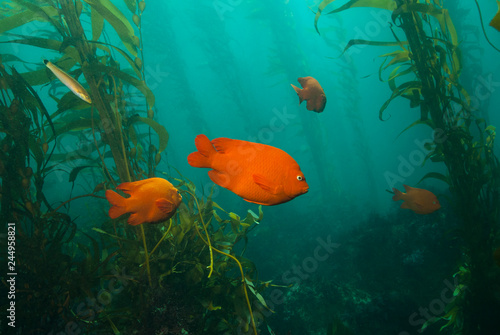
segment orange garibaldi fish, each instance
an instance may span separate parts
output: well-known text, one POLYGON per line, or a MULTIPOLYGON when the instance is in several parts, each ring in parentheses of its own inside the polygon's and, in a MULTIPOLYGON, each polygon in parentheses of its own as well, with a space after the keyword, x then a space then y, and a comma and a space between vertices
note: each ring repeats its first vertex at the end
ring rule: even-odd
POLYGON ((303 88, 301 89, 291 84, 294 89, 299 97, 299 104, 306 99, 307 103, 306 108, 308 110, 320 113, 324 110, 326 103, 326 96, 321 86, 317 80, 310 76, 298 78, 298 82, 300 83, 303 88))
POLYGON ((406 191, 406 194, 394 188, 393 189, 394 195, 392 199, 395 201, 403 200, 404 201, 401 206, 401 208, 409 209, 413 210, 416 214, 429 214, 437 210, 441 207, 439 202, 436 196, 431 192, 427 190, 417 188, 413 188, 407 185, 403 185, 406 191))
POLYGON ((288 201, 308 191, 308 185, 296 161, 283 150, 267 145, 245 141, 226 138, 217 138, 211 141, 202 133, 195 138, 195 144, 198 151, 191 153, 188 157, 188 162, 192 167, 209 168, 213 169, 207 173, 214 183, 231 191, 249 202, 265 205, 277 205, 288 201))
POLYGON ((182 199, 182 197, 176 188, 169 182, 162 178, 151 178, 134 182, 126 182, 121 184, 116 188, 131 196, 128 199, 111 190, 107 190, 105 194, 107 199, 112 206, 109 210, 109 215, 113 220, 126 213, 131 213, 127 222, 131 225, 138 225, 147 222, 153 223, 166 220, 173 216, 182 199))

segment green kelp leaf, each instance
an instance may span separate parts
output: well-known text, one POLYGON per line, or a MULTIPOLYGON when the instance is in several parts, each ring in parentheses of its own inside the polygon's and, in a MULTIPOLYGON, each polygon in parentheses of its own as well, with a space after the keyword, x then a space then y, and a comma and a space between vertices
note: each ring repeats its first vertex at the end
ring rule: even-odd
POLYGON ((98 11, 113 27, 129 52, 135 57, 137 56, 136 44, 136 37, 132 26, 120 10, 109 0, 83 0, 87 3, 94 9, 98 11))
POLYGON ((169 137, 169 135, 167 131, 164 126, 161 125, 155 121, 151 119, 142 117, 136 115, 129 118, 129 123, 132 124, 138 121, 142 122, 148 125, 158 134, 159 138, 159 149, 158 153, 159 153, 163 152, 166 148, 168 143, 169 137))
POLYGON ((43 21, 50 22, 58 32, 61 36, 65 36, 66 34, 65 30, 61 24, 55 19, 59 19, 59 12, 55 7, 51 6, 38 6, 27 1, 13 0, 16 2, 23 5, 31 11, 33 16, 39 21, 43 21))
POLYGON ((88 70, 96 73, 96 74, 105 73, 116 77, 125 81, 129 83, 138 89, 145 97, 149 108, 152 108, 154 106, 155 100, 154 94, 152 92, 147 86, 144 81, 138 79, 118 69, 108 66, 101 64, 95 64, 90 67, 89 66, 88 70))
MULTIPOLYGON (((338 8, 327 13, 328 14, 336 13, 353 7, 370 7, 375 8, 386 9, 392 11, 396 9, 397 5, 395 0, 352 0, 341 6, 338 8)), ((322 12, 326 7, 335 0, 323 0, 320 4, 318 8, 318 12, 316 14, 314 24, 316 30, 319 35, 319 29, 318 31, 317 23, 322 12)))
POLYGON ((255 295, 261 304, 265 307, 270 311, 274 313, 276 313, 268 307, 266 302, 265 300, 260 293, 256 291, 252 282, 251 282, 246 278, 245 277, 245 281, 247 285, 247 286, 251 292, 255 295))
POLYGON ((138 2, 135 0, 124 0, 125 3, 128 8, 131 12, 131 13, 135 13, 137 8, 136 3, 138 2))
POLYGON ((361 45, 382 46, 399 46, 408 44, 407 40, 402 42, 400 41, 391 42, 377 41, 372 41, 360 39, 353 39, 348 42, 341 55, 342 56, 347 50, 353 46, 357 45, 361 45))
POLYGON ((316 13, 315 18, 314 25, 317 32, 319 35, 319 29, 318 31, 317 23, 322 12, 327 6, 335 0, 323 0, 319 5, 318 10, 316 13))
POLYGON ((424 180, 428 178, 432 178, 440 180, 450 185, 450 182, 449 177, 444 175, 440 173, 434 172, 429 172, 431 173, 427 173, 417 184, 417 185, 421 183, 424 180))
POLYGON ((63 42, 56 40, 36 37, 32 37, 23 35, 7 33, 6 35, 11 36, 17 37, 17 39, 5 41, 0 41, 0 43, 14 43, 28 45, 45 49, 52 50, 59 52, 63 52, 65 54, 60 59, 69 57, 80 63, 80 57, 77 50, 72 46, 68 45, 64 50, 60 50, 63 42))
POLYGON ((104 25, 104 17, 100 14, 98 10, 97 10, 93 8, 91 10, 91 14, 92 34, 92 40, 94 41, 98 41, 102 33, 104 25))
POLYGON ((41 148, 41 145, 37 143, 35 137, 33 136, 29 136, 28 141, 28 145, 30 149, 30 151, 38 166, 43 166, 44 154, 41 148))
POLYGON ((397 87, 393 92, 391 96, 383 105, 379 111, 379 119, 383 121, 384 121, 383 117, 383 113, 390 103, 393 100, 409 90, 416 88, 420 88, 422 84, 418 81, 411 81, 402 84, 397 87))
POLYGON ((433 121, 430 119, 428 119, 423 121, 420 119, 411 124, 402 131, 397 135, 395 140, 399 138, 399 136, 411 128, 417 125, 421 124, 429 126, 431 129, 435 129, 435 125, 433 121))
POLYGON ((350 8, 357 7, 368 7, 375 8, 384 9, 392 11, 397 8, 397 4, 395 0, 352 0, 340 7, 327 13, 327 14, 331 14, 339 12, 350 8))
MULTIPOLYGON (((13 62, 17 62, 26 63, 25 61, 15 55, 11 54, 5 54, 5 53, 0 55, 0 63, 13 62)), ((1 19, 0 21, 1 23, 1 19)))
MULTIPOLYGON (((33 103, 39 111, 41 111, 43 116, 45 116, 49 124, 52 131, 55 131, 54 125, 50 116, 45 106, 36 92, 23 76, 22 76, 12 67, 12 77, 16 82, 16 87, 21 88, 19 87, 24 86, 25 90, 30 93, 29 98, 27 97, 24 98, 25 104, 26 106, 26 101, 33 99, 33 103)), ((34 112, 33 119, 38 119, 34 112)), ((22 94, 14 94, 17 96, 22 94)), ((13 87, 10 88, 14 91, 13 87)), ((4 72, 3 68, 1 72, 4 72)))
POLYGON ((390 57, 392 56, 393 58, 388 64, 384 66, 384 70, 385 69, 390 66, 397 63, 401 63, 405 62, 410 61, 409 53, 408 50, 397 50, 397 51, 387 54, 379 56, 382 57, 390 57))
POLYGON ((83 169, 88 168, 98 168, 100 167, 90 165, 86 165, 84 166, 79 166, 72 169, 69 176, 69 182, 74 183, 78 175, 83 169))
POLYGON ((2 17, 0 21, 0 34, 4 34, 2 33, 9 31, 25 24, 34 20, 38 20, 39 18, 34 15, 32 11, 28 10, 11 16, 2 17))
POLYGON ((97 47, 108 52, 109 55, 111 55, 111 50, 106 47, 111 47, 120 53, 129 63, 137 76, 141 81, 142 79, 142 75, 140 71, 140 69, 137 65, 134 59, 131 58, 128 53, 127 53, 123 50, 111 44, 106 43, 97 41, 89 41, 87 42, 97 44, 97 47))

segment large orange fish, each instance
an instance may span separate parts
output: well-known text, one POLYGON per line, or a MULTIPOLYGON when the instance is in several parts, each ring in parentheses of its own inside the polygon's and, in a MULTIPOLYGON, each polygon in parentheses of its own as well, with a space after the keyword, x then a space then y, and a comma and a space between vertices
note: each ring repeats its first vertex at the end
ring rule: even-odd
POLYGON ((131 214, 127 222, 131 225, 138 225, 147 222, 153 223, 166 220, 173 216, 182 199, 182 197, 176 188, 169 182, 162 178, 151 178, 134 182, 126 182, 121 184, 116 188, 131 196, 128 199, 111 190, 107 190, 105 194, 107 199, 112 206, 109 210, 109 216, 113 219, 130 212, 131 214))
POLYGON ((395 201, 403 200, 404 201, 401 206, 401 208, 409 209, 413 210, 416 214, 429 214, 437 210, 441 207, 439 202, 436 196, 431 192, 427 190, 417 188, 413 188, 407 185, 403 185, 406 191, 406 194, 394 188, 393 189, 394 195, 392 199, 395 201))
POLYGON ((217 138, 211 141, 202 133, 195 138, 195 144, 198 151, 191 153, 188 157, 188 162, 192 167, 209 168, 213 169, 207 173, 211 180, 216 184, 233 192, 249 202, 265 205, 277 205, 288 201, 308 191, 308 186, 297 162, 283 150, 267 145, 245 141, 226 138, 217 138))
POLYGON ((299 104, 306 99, 307 103, 306 108, 308 110, 320 113, 324 110, 326 103, 326 96, 321 86, 317 80, 310 76, 298 78, 298 82, 300 83, 303 88, 301 89, 291 84, 294 89, 299 97, 299 104))

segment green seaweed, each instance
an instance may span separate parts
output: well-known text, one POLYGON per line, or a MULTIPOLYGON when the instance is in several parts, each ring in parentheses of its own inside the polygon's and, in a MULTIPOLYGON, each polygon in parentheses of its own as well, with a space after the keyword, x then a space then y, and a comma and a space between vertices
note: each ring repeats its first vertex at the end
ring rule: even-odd
MULTIPOLYGON (((394 28, 405 35, 406 41, 399 40, 393 30, 396 42, 378 42, 355 40, 349 42, 343 52, 355 45, 361 44, 382 46, 397 45, 402 49, 383 55, 390 62, 381 64, 380 72, 391 66, 396 66, 389 76, 388 84, 393 93, 379 111, 381 121, 387 107, 395 98, 402 97, 409 100, 411 108, 418 108, 419 119, 406 128, 403 132, 419 124, 424 124, 434 129, 434 141, 429 147, 429 153, 424 161, 443 162, 447 169, 446 175, 434 172, 426 174, 422 179, 433 178, 446 182, 452 195, 452 203, 461 221, 458 236, 462 242, 463 258, 459 277, 461 285, 468 288, 455 293, 457 297, 447 308, 446 315, 440 319, 448 321, 441 329, 451 327, 456 334, 475 334, 478 329, 486 330, 498 329, 498 322, 491 314, 500 307, 500 301, 494 295, 498 275, 491 260, 492 247, 498 242, 500 206, 500 164, 494 153, 495 128, 476 115, 470 104, 470 97, 460 82, 462 67, 459 38, 447 9, 443 7, 442 1, 426 1, 396 0, 392 1, 380 0, 364 1, 354 0, 328 13, 336 13, 356 6, 382 8, 391 11, 394 28), (409 81, 404 81, 408 74, 414 74, 409 81)), ((327 6, 334 2, 326 0, 320 4, 315 21, 315 25, 327 6)))
POLYGON ((101 192, 120 183, 156 176, 162 153, 167 151, 169 136, 167 129, 153 119, 154 96, 144 77, 141 18, 146 6, 144 2, 126 1, 131 17, 106 0, 44 0, 31 3, 18 0, 2 13, 11 19, 0 21, 0 30, 7 39, 1 43, 21 44, 24 48, 40 48, 59 53, 50 60, 83 84, 93 99, 91 105, 83 103, 70 92, 50 95, 57 103, 57 110, 49 113, 33 87, 49 83, 53 78, 42 63, 38 69, 22 72, 5 66, 6 62, 23 60, 5 55, 0 66, 0 139, 1 215, 4 222, 17 222, 17 253, 20 282, 27 283, 16 298, 22 334, 47 333, 71 330, 95 334, 153 334, 168 330, 179 334, 185 331, 203 333, 235 332, 239 329, 258 334, 252 310, 267 307, 260 293, 266 286, 259 283, 255 265, 244 256, 249 233, 263 218, 262 210, 258 215, 249 212, 243 217, 224 210, 209 197, 197 197, 195 185, 183 177, 177 178, 167 175, 183 193, 184 199, 175 216, 170 221, 154 225, 129 226, 124 220, 103 220, 88 231, 77 227, 73 219, 64 212, 72 202, 83 197, 104 199, 101 192), (77 182, 87 183, 88 194, 79 194, 59 203, 49 203, 44 194, 45 179, 53 173, 66 173, 71 191, 77 182), (7 34, 14 29, 29 24, 33 19, 51 24, 50 37, 7 34), (87 147, 68 150, 61 145, 62 139, 74 136, 84 139, 87 147), (116 32, 122 45, 112 45, 98 40, 109 27, 116 32), (143 96, 143 102, 130 113, 131 93, 143 96), (80 18, 91 17, 91 33, 83 29, 80 18), (114 52, 124 61, 121 65, 114 52))

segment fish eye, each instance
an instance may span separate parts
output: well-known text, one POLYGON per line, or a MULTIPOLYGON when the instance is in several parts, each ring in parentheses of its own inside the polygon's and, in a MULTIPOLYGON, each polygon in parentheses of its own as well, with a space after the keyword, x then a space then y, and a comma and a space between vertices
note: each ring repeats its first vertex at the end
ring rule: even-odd
POLYGON ((297 176, 297 180, 301 181, 305 180, 303 179, 305 178, 299 175, 297 176))

